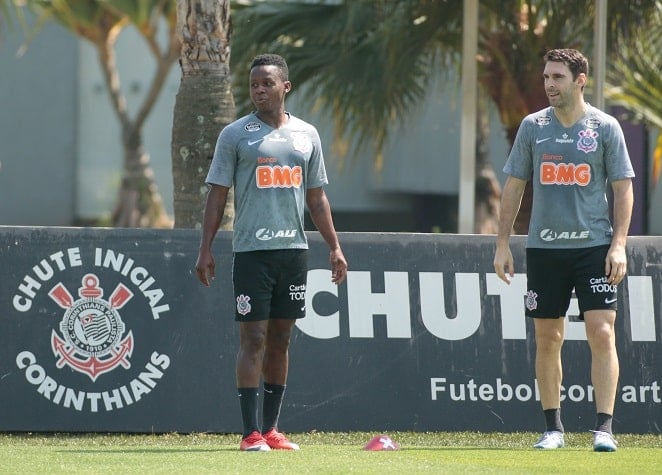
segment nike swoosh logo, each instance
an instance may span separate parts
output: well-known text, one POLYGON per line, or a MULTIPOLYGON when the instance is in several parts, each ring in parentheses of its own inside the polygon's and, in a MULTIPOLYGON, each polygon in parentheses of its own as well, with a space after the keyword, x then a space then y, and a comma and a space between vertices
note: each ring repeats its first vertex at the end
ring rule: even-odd
POLYGON ((247 142, 249 146, 251 146, 263 140, 263 138, 259 138, 261 139, 254 140, 250 140, 247 142))
POLYGON ((617 300, 617 298, 610 299, 606 298, 605 301, 606 304, 610 304, 616 302, 617 300))
POLYGON ((547 138, 540 139, 536 139, 536 144, 539 144, 548 140, 552 138, 551 137, 547 137, 547 138))

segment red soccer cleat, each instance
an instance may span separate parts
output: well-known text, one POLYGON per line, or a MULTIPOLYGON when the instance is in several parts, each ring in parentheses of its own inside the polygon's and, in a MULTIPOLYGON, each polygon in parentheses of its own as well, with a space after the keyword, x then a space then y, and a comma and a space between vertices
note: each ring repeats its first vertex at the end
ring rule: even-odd
POLYGON ((279 432, 274 428, 262 435, 268 445, 271 449, 280 450, 298 450, 300 449, 298 445, 288 440, 288 438, 283 434, 279 432))
POLYGON ((271 449, 269 445, 265 439, 258 431, 255 431, 243 438, 240 444, 240 451, 270 451, 271 449))

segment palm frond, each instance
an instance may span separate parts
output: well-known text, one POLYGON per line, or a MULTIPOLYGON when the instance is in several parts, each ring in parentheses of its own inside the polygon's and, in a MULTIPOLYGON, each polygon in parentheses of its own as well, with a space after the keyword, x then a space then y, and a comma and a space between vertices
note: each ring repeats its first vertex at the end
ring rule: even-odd
POLYGON ((614 54, 607 72, 607 81, 605 95, 612 103, 622 106, 628 110, 637 118, 657 128, 660 133, 653 155, 652 174, 652 183, 653 187, 658 183, 662 169, 662 75, 660 59, 660 52, 662 48, 662 2, 657 2, 657 7, 643 24, 631 30, 624 41, 614 54))
MULTIPOLYGON (((452 41, 460 44, 462 2, 458 0, 435 2, 420 0, 398 1, 377 0, 334 3, 286 2, 259 3, 250 8, 239 9, 234 15, 235 34, 233 38, 233 71, 244 71, 251 57, 258 52, 270 51, 282 54, 290 66, 290 78, 295 86, 305 83, 304 97, 318 109, 325 111, 332 117, 335 128, 342 137, 352 135, 358 147, 369 140, 378 150, 383 146, 389 127, 404 118, 411 107, 424 99, 434 72, 442 67, 445 51, 440 47, 452 41)), ((246 87, 241 81, 246 79, 244 74, 235 82, 238 105, 243 112, 250 107, 246 87)))

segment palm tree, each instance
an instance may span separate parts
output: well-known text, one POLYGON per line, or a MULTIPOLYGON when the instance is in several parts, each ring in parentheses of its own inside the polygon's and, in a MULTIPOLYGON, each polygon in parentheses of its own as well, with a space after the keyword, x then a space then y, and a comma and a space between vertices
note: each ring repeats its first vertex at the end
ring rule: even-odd
MULTIPOLYGON (((174 191, 175 226, 179 228, 201 227, 206 189, 203 185, 210 163, 219 131, 236 117, 230 75, 230 42, 232 30, 230 11, 230 0, 177 0, 177 33, 182 45, 180 61, 182 76, 175 103, 172 134, 171 150, 174 191)), ((228 199, 222 227, 228 229, 232 224, 234 215, 233 200, 231 195, 228 199)))
MULTIPOLYGON (((237 27, 233 40, 233 65, 247 64, 252 56, 264 51, 277 51, 287 58, 291 76, 299 88, 305 84, 304 96, 315 108, 329 110, 338 138, 353 139, 357 148, 367 144, 374 145, 379 157, 393 123, 405 117, 408 111, 425 97, 435 71, 445 71, 461 42, 462 0, 450 0, 441 2, 421 0, 382 0, 327 2, 322 0, 317 2, 298 1, 242 1, 243 8, 236 8, 234 18, 237 27)), ((246 84, 235 83, 235 96, 242 113, 251 107, 246 84)))
POLYGON ((150 158, 143 145, 143 126, 163 87, 169 70, 179 56, 179 45, 174 32, 176 20, 174 4, 169 0, 115 0, 111 2, 102 0, 28 0, 16 4, 21 5, 25 4, 38 14, 38 25, 52 18, 77 36, 91 42, 96 50, 111 103, 120 124, 121 140, 124 149, 123 172, 118 201, 112 216, 112 225, 119 227, 170 227, 171 223, 164 206, 150 167, 150 158), (126 97, 122 92, 119 72, 116 66, 115 44, 123 28, 132 23, 145 41, 156 62, 156 69, 146 94, 134 117, 129 114, 126 97), (163 22, 168 28, 166 45, 162 46, 157 39, 159 27, 163 22))
POLYGON ((646 24, 636 25, 630 33, 631 48, 617 49, 610 67, 607 73, 607 87, 604 95, 614 103, 629 109, 635 120, 640 120, 657 129, 659 133, 653 156, 652 173, 650 185, 651 192, 658 182, 662 171, 662 75, 660 71, 660 53, 662 46, 662 2, 658 2, 655 11, 649 16, 649 20, 646 24))
MULTIPOLYGON (((459 65, 462 30, 462 1, 394 0, 345 1, 336 2, 251 2, 236 13, 237 32, 232 42, 237 53, 232 60, 245 63, 248 56, 262 50, 277 51, 290 60, 292 81, 300 85, 306 84, 310 103, 330 113, 339 137, 354 137, 359 145, 369 139, 380 153, 394 122, 404 120, 411 107, 425 98, 430 78, 446 64, 459 65)), ((482 91, 496 104, 509 139, 513 140, 520 122, 525 115, 547 105, 541 79, 541 63, 545 50, 556 47, 577 47, 585 50, 591 47, 594 0, 482 0, 479 38, 479 83, 482 91)), ((624 32, 636 21, 645 22, 660 0, 633 0, 625 2, 609 2, 610 50, 630 47, 624 32)), ((500 191, 488 177, 487 193, 478 193, 476 203, 487 210, 495 210, 491 204, 500 191)), ((515 229, 519 233, 526 233, 530 214, 530 196, 523 204, 515 229)), ((236 83, 239 107, 246 105, 247 92, 236 83)), ((477 171, 485 172, 485 166, 478 164, 477 171)))

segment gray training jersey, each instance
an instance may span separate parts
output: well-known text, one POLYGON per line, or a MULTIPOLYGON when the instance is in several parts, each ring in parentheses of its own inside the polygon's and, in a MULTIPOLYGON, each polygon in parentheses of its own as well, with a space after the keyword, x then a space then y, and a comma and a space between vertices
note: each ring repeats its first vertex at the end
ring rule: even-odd
POLYGON ((615 118, 587 104, 587 113, 571 127, 565 128, 555 116, 553 108, 549 107, 525 117, 520 126, 513 147, 503 170, 507 174, 523 180, 532 180, 533 192, 533 204, 527 246, 533 248, 579 248, 610 244, 613 232, 610 220, 606 193, 608 180, 613 181, 635 177, 620 125, 615 118))
POLYGON ((235 214, 233 248, 235 252, 282 249, 304 249, 308 247, 304 227, 305 198, 307 189, 320 187, 328 183, 324 163, 320 139, 315 127, 291 115, 283 127, 276 129, 263 122, 252 113, 226 126, 219 135, 206 183, 229 187, 234 184, 235 214))

